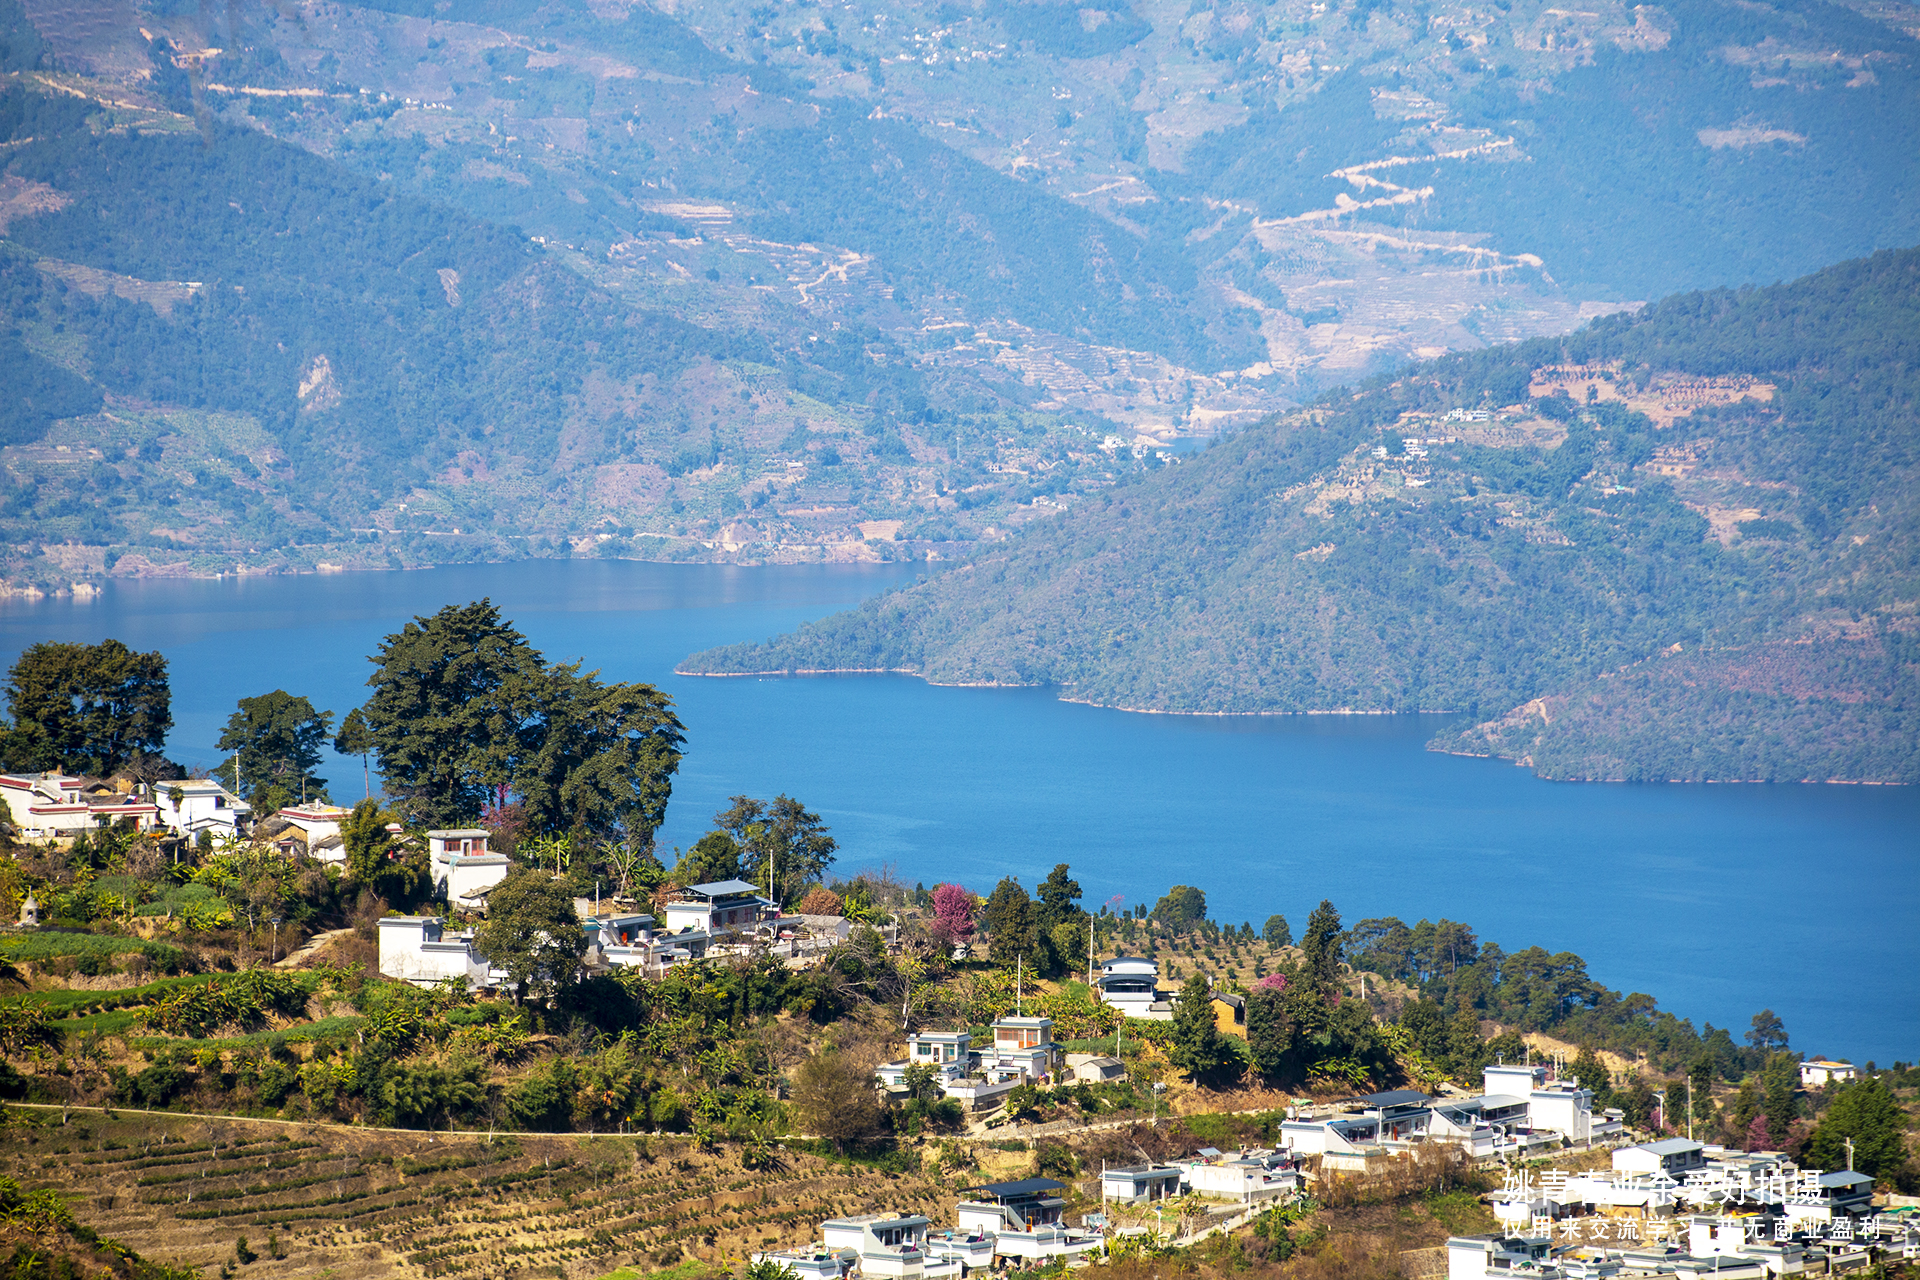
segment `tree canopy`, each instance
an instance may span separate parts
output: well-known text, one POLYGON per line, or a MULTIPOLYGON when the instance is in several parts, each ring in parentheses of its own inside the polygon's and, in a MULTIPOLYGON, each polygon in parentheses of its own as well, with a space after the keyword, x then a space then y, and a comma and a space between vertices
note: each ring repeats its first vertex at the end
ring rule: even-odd
POLYGON ((64 770, 105 776, 140 756, 159 754, 172 723, 166 658, 158 652, 138 653, 116 639, 95 644, 44 642, 28 647, 10 669, 5 688, 11 722, 0 739, 7 769, 18 771, 64 770))
POLYGON ((774 877, 772 897, 780 904, 796 900, 807 886, 821 879, 832 862, 837 845, 818 814, 809 811, 798 801, 782 793, 767 803, 742 795, 733 796, 729 807, 714 816, 716 827, 739 845, 741 874, 758 885, 768 885, 770 869, 774 877))
POLYGON ((552 990, 571 981, 587 946, 571 894, 558 882, 533 868, 519 868, 510 873, 488 895, 486 920, 475 930, 474 948, 492 964, 506 971, 517 996, 552 990))
POLYGON ((365 714, 387 787, 404 809, 423 822, 445 826, 473 819, 502 787, 518 798, 530 831, 627 840, 646 846, 663 819, 685 737, 667 696, 648 684, 604 684, 575 664, 549 665, 486 599, 410 621, 369 659, 377 666, 365 714))
POLYGON ((326 800, 327 780, 314 774, 328 737, 332 713, 316 711, 309 699, 278 691, 238 700, 238 708, 228 720, 215 748, 229 754, 214 774, 238 795, 244 793, 258 815, 272 812, 297 799, 326 800))

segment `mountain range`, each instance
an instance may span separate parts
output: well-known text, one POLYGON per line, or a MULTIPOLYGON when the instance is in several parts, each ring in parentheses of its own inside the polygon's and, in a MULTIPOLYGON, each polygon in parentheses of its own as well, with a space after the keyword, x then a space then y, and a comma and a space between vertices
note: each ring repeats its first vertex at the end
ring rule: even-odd
POLYGON ((904 670, 943 683, 1050 684, 1072 699, 1139 710, 1225 714, 1441 711, 1466 715, 1435 749, 1513 758, 1554 779, 1920 782, 1920 250, 1883 251, 1783 285, 1681 294, 1566 335, 1418 363, 1237 434, 1167 472, 1126 485, 946 571, 787 636, 695 654, 681 668, 691 674, 904 670))
POLYGON ((1558 333, 1678 289, 1765 282, 1920 238, 1919 10, 1899 0, 1761 5, 1706 0, 1564 11, 1535 0, 1277 0, 825 4, 820 0, 386 0, 185 7, 151 0, 0 0, 0 375, 0 577, 40 590, 112 576, 282 571, 569 555, 751 560, 956 557, 1114 497, 1188 449, 1412 361, 1558 333))

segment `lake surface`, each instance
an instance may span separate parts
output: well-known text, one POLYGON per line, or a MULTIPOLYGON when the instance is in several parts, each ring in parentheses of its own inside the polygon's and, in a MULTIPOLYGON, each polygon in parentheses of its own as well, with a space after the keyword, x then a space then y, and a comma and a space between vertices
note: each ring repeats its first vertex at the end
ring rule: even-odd
MULTIPOLYGON (((176 723, 168 752, 186 764, 217 764, 214 744, 237 698, 284 687, 340 714, 366 698, 367 653, 412 615, 490 595, 550 659, 583 658, 610 679, 656 681, 675 698, 690 738, 662 845, 689 845, 730 795, 790 793, 821 813, 841 843, 840 871, 887 865, 906 883, 954 880, 984 894, 1005 874, 1033 887, 1056 862, 1070 862, 1091 906, 1119 894, 1128 908, 1182 882, 1204 888, 1213 918, 1234 923, 1285 913, 1298 933, 1316 902, 1331 897, 1349 923, 1367 916, 1458 918, 1510 952, 1529 945, 1577 952, 1606 986, 1649 993, 1678 1015, 1743 1031, 1762 1006, 1779 1011, 1798 1050, 1883 1062, 1920 1058, 1920 791, 1913 788, 1553 784, 1503 763, 1442 756, 1420 750, 1445 717, 1204 718, 1136 715, 1062 703, 1046 691, 935 688, 910 678, 699 679, 672 676, 674 663, 699 647, 763 637, 832 612, 911 575, 900 567, 734 567, 562 561, 382 574, 115 583, 93 600, 0 601, 0 665, 37 640, 120 640, 170 657, 176 723)), ((362 797, 359 760, 333 760, 325 771, 340 803, 362 797)))

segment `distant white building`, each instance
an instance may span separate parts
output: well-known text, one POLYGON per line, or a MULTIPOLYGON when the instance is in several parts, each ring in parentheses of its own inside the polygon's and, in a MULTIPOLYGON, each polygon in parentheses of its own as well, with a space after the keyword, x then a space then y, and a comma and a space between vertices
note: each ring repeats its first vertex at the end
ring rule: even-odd
POLYGON ((274 839, 275 848, 292 853, 296 844, 310 857, 322 862, 340 864, 346 860, 341 827, 351 810, 318 802, 281 809, 274 817, 286 824, 274 839))
POLYGON ((1802 1062, 1799 1069, 1802 1088, 1811 1089, 1822 1088, 1833 1083, 1852 1080, 1859 1077, 1859 1069, 1850 1063, 1819 1059, 1802 1062))
POLYGON ((243 834, 252 821, 251 807, 214 779, 183 779, 155 782, 152 787, 154 802, 159 810, 161 823, 174 834, 195 839, 203 831, 211 832, 214 837, 229 837, 243 834))
POLYGON ((427 832, 430 864, 435 893, 448 901, 450 909, 484 913, 486 893, 506 878, 511 864, 506 855, 492 852, 489 847, 490 832, 484 829, 442 829, 427 832))
POLYGON ((1157 987, 1157 963, 1151 960, 1127 956, 1117 956, 1102 963, 1100 976, 1097 980, 1101 1002, 1120 1010, 1126 1017, 1168 1021, 1173 1018, 1171 1004, 1163 999, 1157 987))
POLYGON ((1661 1175, 1677 1181, 1693 1170, 1704 1169, 1707 1164, 1704 1144, 1688 1139, 1676 1137, 1619 1149, 1611 1154, 1612 1167, 1616 1173, 1644 1175, 1661 1175))
POLYGON ((14 824, 23 838, 33 840, 69 838, 81 832, 131 821, 138 830, 156 830, 162 825, 160 809, 146 798, 101 780, 50 772, 46 773, 0 775, 0 797, 5 799, 14 824))
POLYGON ((688 886, 679 900, 666 904, 663 911, 667 931, 671 933, 700 932, 716 937, 725 934, 751 933, 764 921, 778 915, 778 909, 771 899, 762 896, 754 884, 739 879, 688 886))
POLYGON ((474 952, 472 932, 448 932, 441 917, 388 917, 379 921, 379 969, 385 976, 427 987, 450 978, 463 979, 471 990, 489 986, 501 976, 494 973, 486 961, 474 952))

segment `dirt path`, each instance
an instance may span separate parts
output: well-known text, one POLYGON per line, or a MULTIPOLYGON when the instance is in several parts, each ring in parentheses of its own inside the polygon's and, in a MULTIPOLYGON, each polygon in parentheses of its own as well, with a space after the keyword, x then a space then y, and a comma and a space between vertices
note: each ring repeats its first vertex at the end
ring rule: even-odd
POLYGON ((302 960, 314 954, 338 938, 350 935, 355 931, 351 928, 326 931, 315 935, 299 948, 275 963, 274 967, 292 967, 302 960))

